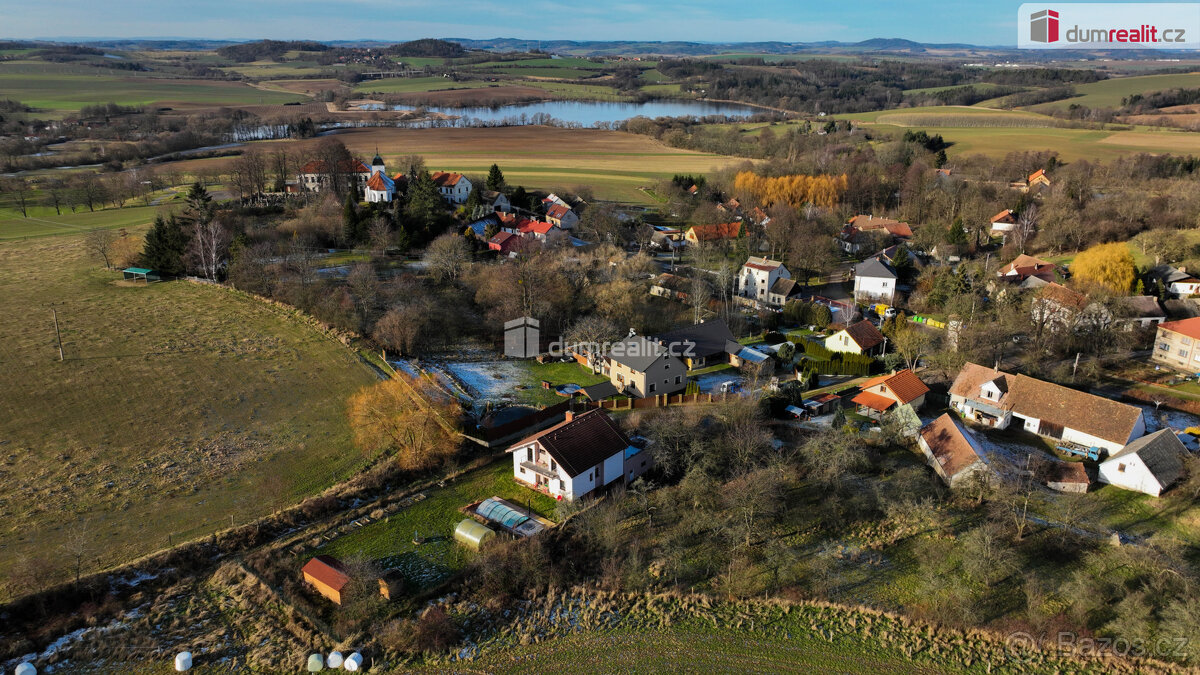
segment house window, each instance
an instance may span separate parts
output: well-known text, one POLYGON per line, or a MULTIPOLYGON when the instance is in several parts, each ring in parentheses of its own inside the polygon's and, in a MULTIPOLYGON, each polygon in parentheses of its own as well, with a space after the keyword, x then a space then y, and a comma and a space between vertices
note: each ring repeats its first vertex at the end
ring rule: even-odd
POLYGON ((653 392, 656 390, 656 386, 654 383, 650 383, 649 386, 649 392, 653 392))
POLYGON ((587 479, 590 483, 593 479, 593 472, 589 472, 587 479))
POLYGON ((624 383, 624 378, 623 374, 617 374, 617 381, 621 383, 624 383))
POLYGON ((521 474, 526 474, 527 472, 527 470, 523 467, 519 470, 521 474))
POLYGON ((1186 349, 1179 349, 1177 354, 1181 357, 1185 357, 1185 359, 1188 355, 1188 350, 1186 349))
POLYGON ((533 455, 533 447, 531 446, 527 448, 527 461, 528 461, 532 462, 534 458, 533 455))
POLYGON ((1159 343, 1158 348, 1163 351, 1170 351, 1170 344, 1166 342, 1161 342, 1163 343, 1159 343))
POLYGON ((681 384, 681 380, 682 380, 681 376, 676 376, 675 379, 675 384, 681 384))
POLYGON ((1191 343, 1191 339, 1187 337, 1181 337, 1180 340, 1181 344, 1186 345, 1190 345, 1191 343))

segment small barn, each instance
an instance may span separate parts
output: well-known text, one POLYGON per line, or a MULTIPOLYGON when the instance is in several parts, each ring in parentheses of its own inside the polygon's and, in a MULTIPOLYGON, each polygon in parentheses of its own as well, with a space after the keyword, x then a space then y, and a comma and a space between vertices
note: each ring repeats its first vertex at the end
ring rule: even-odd
POLYGON ((123 269, 123 277, 125 281, 139 281, 145 283, 161 281, 160 275, 154 270, 146 268, 132 267, 123 269))
POLYGON ((1145 493, 1156 497, 1178 480, 1184 474, 1183 457, 1187 455, 1187 449, 1169 427, 1134 440, 1098 465, 1098 481, 1126 489, 1145 493))
POLYGON ((486 526, 472 519, 464 519, 456 526, 453 537, 456 541, 474 550, 478 551, 486 541, 490 540, 495 536, 495 532, 486 526))
POLYGON ((1037 472, 1039 481, 1054 491, 1072 493, 1087 493, 1091 480, 1085 467, 1082 462, 1073 462, 1051 461, 1045 463, 1037 472))
POLYGON ((305 582, 311 585, 321 594, 336 604, 342 604, 344 591, 351 580, 341 562, 335 558, 325 555, 318 555, 311 559, 301 570, 305 582))
POLYGON ((926 457, 928 462, 942 480, 951 488, 958 487, 967 481, 973 473, 990 473, 985 454, 978 442, 957 420, 948 413, 944 413, 921 430, 918 437, 918 445, 926 457))

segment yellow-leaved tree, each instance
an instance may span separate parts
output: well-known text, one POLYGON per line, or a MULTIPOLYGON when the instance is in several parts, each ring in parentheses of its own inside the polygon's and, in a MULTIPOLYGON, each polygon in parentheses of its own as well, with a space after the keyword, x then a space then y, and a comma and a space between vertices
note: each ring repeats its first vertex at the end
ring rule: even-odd
POLYGON ((419 470, 434 466, 454 454, 457 449, 457 439, 453 435, 453 425, 457 419, 457 410, 424 381, 398 373, 394 378, 363 388, 348 400, 348 415, 355 442, 366 457, 371 458, 381 454, 394 456, 401 468, 419 470))
POLYGON ((844 174, 839 176, 825 175, 811 176, 799 174, 775 177, 762 177, 748 170, 735 175, 734 189, 737 194, 766 206, 784 203, 796 208, 808 203, 824 207, 832 207, 836 204, 847 187, 847 178, 844 174))
POLYGON ((1136 281, 1136 269, 1132 255, 1125 243, 1108 243, 1094 246, 1079 254, 1071 265, 1071 271, 1075 278, 1083 282, 1093 283, 1116 293, 1128 294, 1136 281))

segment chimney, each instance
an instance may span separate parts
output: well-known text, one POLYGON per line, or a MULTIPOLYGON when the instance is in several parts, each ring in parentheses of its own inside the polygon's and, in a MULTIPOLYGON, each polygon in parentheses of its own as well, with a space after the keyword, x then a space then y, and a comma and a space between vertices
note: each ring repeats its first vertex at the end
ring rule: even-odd
POLYGON ((574 417, 574 412, 569 410, 565 412, 565 422, 569 422, 573 421, 574 417))

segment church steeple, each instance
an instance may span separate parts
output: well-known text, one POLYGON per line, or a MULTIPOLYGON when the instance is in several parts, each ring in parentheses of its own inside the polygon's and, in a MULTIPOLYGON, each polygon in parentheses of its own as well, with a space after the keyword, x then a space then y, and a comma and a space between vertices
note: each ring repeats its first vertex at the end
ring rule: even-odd
POLYGON ((382 173, 386 175, 384 162, 378 152, 378 148, 376 148, 376 154, 372 161, 372 173, 382 173))

